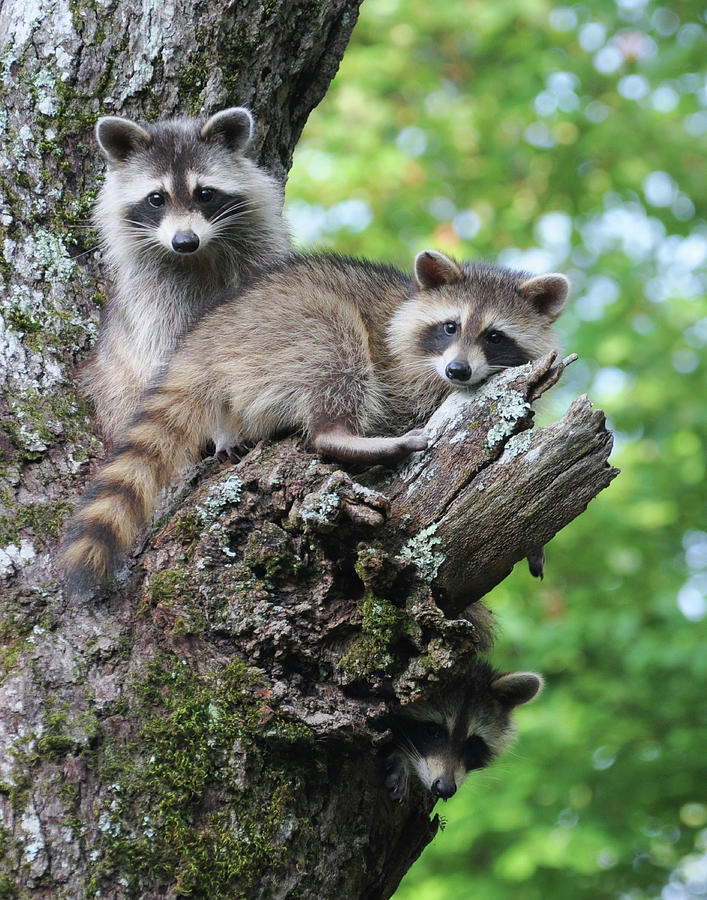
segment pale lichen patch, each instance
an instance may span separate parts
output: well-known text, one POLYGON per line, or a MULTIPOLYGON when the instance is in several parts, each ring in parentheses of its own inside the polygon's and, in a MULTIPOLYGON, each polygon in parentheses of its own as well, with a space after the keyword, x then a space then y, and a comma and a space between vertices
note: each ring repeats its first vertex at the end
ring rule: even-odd
POLYGON ((27 0, 21 4, 9 4, 6 15, 1 20, 5 26, 5 39, 8 45, 5 55, 12 53, 14 60, 18 51, 18 47, 26 44, 34 31, 46 14, 42 7, 40 0, 27 0))
POLYGON ((297 511, 299 517, 307 526, 318 528, 331 524, 333 519, 337 518, 341 505, 341 498, 336 492, 329 492, 315 493, 307 497, 297 511))
POLYGON ((34 245, 34 254, 37 264, 42 268, 45 279, 54 282, 67 282, 73 273, 75 264, 68 254, 66 248, 57 235, 45 228, 38 227, 30 239, 34 245))
POLYGON ((505 446, 504 451, 498 462, 504 464, 521 454, 526 453, 530 448, 532 437, 532 433, 529 429, 521 433, 511 436, 505 446))
POLYGON ((450 395, 435 412, 429 420, 425 428, 425 433, 433 442, 441 433, 456 430, 464 420, 464 413, 469 404, 475 400, 475 395, 467 391, 457 391, 450 395))
POLYGON ((507 385, 518 377, 519 373, 529 373, 532 364, 528 363, 523 366, 508 369, 491 378, 480 386, 475 392, 475 397, 479 400, 498 400, 507 389, 507 385))
POLYGON ((50 116, 55 116, 59 108, 59 104, 56 86, 57 80, 52 70, 46 67, 39 70, 36 74, 33 80, 33 84, 37 100, 37 108, 43 115, 50 116))
POLYGON ((40 864, 42 868, 37 871, 37 864, 39 857, 45 854, 45 843, 42 831, 42 825, 39 817, 32 806, 25 811, 20 821, 20 827, 26 837, 24 844, 24 857, 26 862, 29 863, 35 875, 42 873, 46 866, 46 859, 40 864))
POLYGON ((435 536, 438 528, 438 523, 433 523, 408 540, 401 550, 399 556, 414 563, 425 580, 431 582, 435 579, 439 568, 446 559, 445 554, 435 549, 441 542, 441 538, 435 536))
POLYGON ((242 495, 243 483, 242 479, 234 474, 218 485, 205 501, 205 507, 210 512, 217 512, 227 506, 237 504, 240 500, 242 495))
POLYGON ((36 552, 32 542, 26 539, 22 539, 19 544, 11 543, 5 547, 0 549, 0 577, 5 578, 13 574, 18 570, 27 566, 36 558, 36 552))
POLYGON ((497 398, 497 413, 501 420, 488 430, 486 442, 488 447, 493 448, 513 434, 518 422, 526 416, 531 407, 521 391, 506 389, 499 392, 497 398))

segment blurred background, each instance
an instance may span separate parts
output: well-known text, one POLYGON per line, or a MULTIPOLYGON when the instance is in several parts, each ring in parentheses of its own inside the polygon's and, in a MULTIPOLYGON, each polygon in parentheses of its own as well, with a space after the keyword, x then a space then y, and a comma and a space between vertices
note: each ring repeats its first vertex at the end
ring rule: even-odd
POLYGON ((548 678, 546 692, 518 716, 521 736, 513 751, 487 772, 472 775, 453 801, 437 806, 447 825, 404 879, 395 900, 602 898, 680 900, 707 896, 707 640, 707 493, 705 489, 706 426, 707 262, 705 11, 703 3, 596 0, 585 5, 555 5, 549 0, 364 0, 359 23, 334 84, 301 138, 287 189, 287 213, 299 247, 328 247, 409 267, 417 250, 430 246, 467 258, 485 258, 537 272, 561 270, 574 284, 571 305, 559 322, 564 348, 581 356, 545 403, 542 419, 556 418, 583 391, 606 411, 616 439, 611 460, 623 474, 549 545, 546 579, 535 583, 522 565, 486 599, 501 623, 494 661, 503 668, 538 669, 548 678))

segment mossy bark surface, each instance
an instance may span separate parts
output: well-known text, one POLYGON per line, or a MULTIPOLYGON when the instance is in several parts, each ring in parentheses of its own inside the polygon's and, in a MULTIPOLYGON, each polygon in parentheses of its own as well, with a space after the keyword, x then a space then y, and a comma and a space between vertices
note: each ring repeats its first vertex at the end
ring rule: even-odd
POLYGON ((403 807, 392 803, 382 787, 390 711, 455 676, 489 641, 489 615, 477 600, 533 545, 547 541, 612 478, 604 421, 585 404, 553 429, 531 432, 531 399, 554 378, 551 361, 521 369, 471 405, 446 406, 435 421, 433 447, 397 470, 356 473, 323 463, 293 439, 253 448, 236 464, 205 463, 186 477, 107 592, 82 605, 65 600, 53 565, 66 515, 102 456, 89 409, 76 390, 75 372, 92 345, 105 286, 88 219, 101 168, 91 134, 97 115, 111 113, 142 119, 244 103, 259 119, 254 155, 284 179, 300 129, 332 78, 356 18, 358 2, 141 3, 82 0, 6 0, 0 11, 2 81, 0 175, 2 237, 0 323, 0 898, 165 898, 387 898, 437 828, 430 801, 418 791, 403 807), (582 477, 559 478, 568 447, 582 477), (524 515, 512 501, 517 480, 523 483, 524 515), (484 489, 497 500, 478 506, 484 489))

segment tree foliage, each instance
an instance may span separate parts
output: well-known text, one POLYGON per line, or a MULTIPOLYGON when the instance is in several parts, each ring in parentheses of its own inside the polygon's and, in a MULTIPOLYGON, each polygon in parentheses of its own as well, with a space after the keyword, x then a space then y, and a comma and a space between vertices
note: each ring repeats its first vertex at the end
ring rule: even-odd
POLYGON ((448 900, 473 894, 479 898, 598 897, 703 897, 699 873, 707 842, 703 746, 697 736, 705 711, 704 619, 707 614, 707 533, 704 490, 707 419, 705 396, 707 201, 703 186, 707 128, 704 11, 694 0, 664 6, 645 0, 555 6, 549 1, 494 3, 455 0, 431 5, 421 0, 367 0, 338 77, 304 131, 288 186, 288 212, 298 241, 408 264, 414 252, 429 245, 466 257, 485 257, 536 271, 559 269, 572 277, 574 301, 560 323, 565 349, 581 355, 543 411, 553 418, 582 390, 607 411, 617 439, 612 461, 624 471, 612 486, 549 545, 547 579, 539 586, 517 572, 487 598, 501 621, 496 661, 509 667, 537 668, 549 678, 545 695, 520 717, 521 738, 514 756, 472 780, 443 811, 449 823, 398 889, 401 900, 448 900))

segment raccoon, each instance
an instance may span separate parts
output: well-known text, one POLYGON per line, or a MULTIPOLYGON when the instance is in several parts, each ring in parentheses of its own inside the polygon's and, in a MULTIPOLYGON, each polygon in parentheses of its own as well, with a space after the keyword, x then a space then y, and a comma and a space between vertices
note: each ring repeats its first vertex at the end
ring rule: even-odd
POLYGON ((391 463, 428 444, 419 428, 451 391, 479 383, 494 372, 549 352, 555 345, 551 324, 564 305, 569 283, 562 275, 533 276, 485 265, 461 264, 440 253, 427 250, 416 256, 413 276, 384 265, 330 255, 298 256, 266 273, 204 317, 183 340, 157 383, 146 392, 139 410, 87 492, 71 526, 63 557, 71 585, 80 586, 103 581, 112 573, 119 551, 128 549, 153 510, 160 493, 176 473, 198 460, 201 445, 216 432, 231 446, 298 431, 320 455, 358 464, 391 463))
POLYGON ((532 672, 500 673, 482 659, 475 659, 469 670, 449 688, 422 702, 409 704, 394 721, 392 726, 395 748, 386 761, 386 786, 394 800, 403 803, 409 796, 411 779, 415 776, 434 799, 446 800, 454 795, 470 771, 484 768, 508 746, 516 732, 511 713, 516 706, 531 701, 543 687, 542 676, 532 672))
POLYGON ((172 351, 179 337, 210 308, 218 294, 228 287, 234 288, 257 269, 290 252, 290 243, 282 214, 282 189, 272 176, 243 155, 253 136, 254 120, 247 109, 233 106, 205 119, 175 118, 144 126, 116 116, 98 119, 95 136, 109 167, 95 207, 94 219, 114 283, 101 324, 94 356, 80 374, 85 392, 94 402, 100 430, 108 443, 128 423, 148 382, 172 351))

